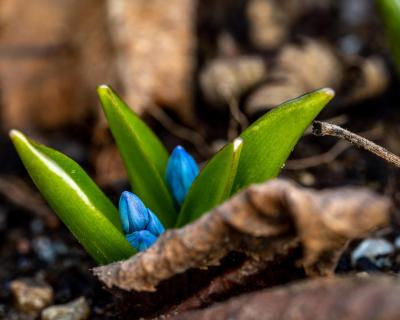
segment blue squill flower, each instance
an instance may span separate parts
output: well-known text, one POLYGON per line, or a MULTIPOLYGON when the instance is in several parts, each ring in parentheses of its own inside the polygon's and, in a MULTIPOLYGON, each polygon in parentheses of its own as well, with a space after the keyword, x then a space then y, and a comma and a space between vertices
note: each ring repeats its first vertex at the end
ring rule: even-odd
POLYGON ((136 249, 139 251, 144 251, 146 250, 156 242, 157 238, 157 236, 156 236, 149 231, 147 230, 140 230, 142 231, 137 231, 130 234, 126 236, 126 238, 131 245, 136 249))
POLYGON ((134 194, 125 190, 121 195, 119 205, 119 210, 122 228, 125 234, 127 239, 133 247, 140 251, 146 250, 149 247, 156 241, 158 236, 164 232, 164 228, 163 226, 157 217, 150 209, 146 208, 142 201, 134 194))
POLYGON ((169 188, 177 204, 181 205, 183 202, 193 182, 199 173, 199 169, 195 161, 189 153, 181 146, 177 146, 173 151, 168 161, 166 172, 166 180, 169 188))

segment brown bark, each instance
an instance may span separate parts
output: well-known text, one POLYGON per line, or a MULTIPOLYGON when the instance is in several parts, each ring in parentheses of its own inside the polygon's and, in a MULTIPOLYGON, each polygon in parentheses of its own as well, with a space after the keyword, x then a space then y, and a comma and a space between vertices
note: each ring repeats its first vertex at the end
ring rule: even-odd
POLYGON ((377 276, 373 277, 354 277, 334 278, 310 280, 288 286, 261 291, 234 298, 206 309, 185 313, 172 318, 178 320, 188 319, 193 320, 219 319, 246 320, 256 319, 281 320, 297 320, 308 319, 312 320, 327 319, 377 319, 394 320, 400 318, 400 310, 398 306, 400 291, 400 281, 391 277, 377 276))
POLYGON ((196 0, 178 0, 168 1, 168 5, 162 0, 151 1, 143 0, 132 1, 124 0, 108 0, 109 23, 116 49, 116 64, 125 92, 127 103, 137 112, 141 114, 148 112, 154 104, 172 107, 183 119, 188 120, 193 116, 192 112, 191 81, 195 65, 195 59, 194 55, 195 43, 194 33, 195 29, 195 18, 196 0))

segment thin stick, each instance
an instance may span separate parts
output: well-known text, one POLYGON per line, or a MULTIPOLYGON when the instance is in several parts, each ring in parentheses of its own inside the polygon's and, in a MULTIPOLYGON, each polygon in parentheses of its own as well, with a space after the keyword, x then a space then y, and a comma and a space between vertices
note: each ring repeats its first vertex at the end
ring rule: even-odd
POLYGON ((327 152, 313 156, 305 158, 292 160, 287 161, 285 165, 285 169, 290 170, 303 170, 309 168, 314 167, 334 161, 339 155, 349 148, 350 144, 346 141, 340 140, 329 150, 327 152))
POLYGON ((372 142, 367 139, 333 124, 317 121, 313 121, 313 134, 319 136, 332 136, 340 138, 346 140, 363 149, 371 152, 397 167, 400 167, 400 158, 396 155, 390 152, 384 148, 372 142))
POLYGON ((240 131, 242 131, 246 129, 248 125, 248 121, 246 117, 242 111, 240 110, 239 105, 237 98, 231 95, 226 97, 226 101, 229 107, 230 115, 229 125, 228 132, 228 140, 231 141, 238 136, 239 132, 238 131, 238 126, 240 127, 240 131))
POLYGON ((152 109, 151 114, 160 124, 172 134, 181 139, 188 141, 194 145, 198 150, 201 154, 208 157, 212 153, 204 138, 197 132, 184 126, 178 124, 172 120, 162 108, 156 107, 152 109))

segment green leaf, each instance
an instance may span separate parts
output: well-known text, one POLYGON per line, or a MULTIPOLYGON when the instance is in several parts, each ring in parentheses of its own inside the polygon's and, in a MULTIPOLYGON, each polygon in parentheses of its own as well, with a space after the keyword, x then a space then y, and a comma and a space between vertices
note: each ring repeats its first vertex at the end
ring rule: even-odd
POLYGON ((391 48, 394 61, 395 61, 398 73, 400 76, 400 13, 400 0, 378 0, 378 7, 385 27, 388 40, 391 48))
POLYGON ((198 218, 203 214, 224 201, 229 197, 235 176, 243 144, 240 137, 233 142, 228 144, 211 159, 206 165, 194 182, 187 195, 178 218, 177 227, 180 227, 198 218))
POLYGON ((293 100, 288 101, 263 116, 242 133, 240 136, 244 141, 233 189, 232 194, 249 185, 255 183, 259 183, 271 178, 277 176, 291 152, 305 130, 324 107, 334 96, 334 91, 328 88, 317 90, 293 100))
POLYGON ((116 142, 128 173, 129 179, 134 193, 141 198, 145 205, 155 213, 166 228, 173 226, 177 216, 173 201, 164 180, 164 173, 167 163, 169 155, 163 145, 149 127, 108 87, 103 85, 98 88, 98 93, 112 133, 116 142))
POLYGON ((49 204, 87 251, 98 263, 103 264, 128 258, 136 252, 125 238, 121 230, 118 211, 110 201, 76 162, 59 152, 40 144, 34 142, 18 131, 12 129, 10 136, 22 161, 35 184, 49 204))

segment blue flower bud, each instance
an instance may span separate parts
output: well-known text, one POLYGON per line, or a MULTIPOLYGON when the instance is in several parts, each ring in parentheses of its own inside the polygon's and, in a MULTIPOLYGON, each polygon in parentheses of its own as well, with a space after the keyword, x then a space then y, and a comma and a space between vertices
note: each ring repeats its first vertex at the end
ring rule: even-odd
POLYGON ((199 173, 199 169, 196 163, 189 153, 181 146, 177 146, 173 151, 169 159, 166 170, 166 180, 169 188, 176 202, 180 205, 182 204, 193 182, 199 173))
POLYGON ((127 239, 134 248, 140 251, 144 251, 156 241, 158 236, 164 232, 164 228, 163 226, 157 217, 150 209, 146 208, 144 204, 137 196, 130 192, 124 191, 121 195, 119 206, 120 216, 122 227, 127 239))
POLYGON ((122 227, 125 234, 130 234, 135 231, 139 231, 145 229, 149 221, 149 214, 147 209, 141 200, 137 196, 130 192, 124 191, 121 195, 119 203, 119 210, 122 227))
POLYGON ((148 223, 145 228, 145 230, 147 230, 153 234, 153 235, 158 236, 162 234, 165 230, 163 226, 155 214, 149 209, 147 209, 148 211, 149 219, 148 223))
POLYGON ((146 230, 142 230, 140 231, 136 231, 126 236, 126 238, 132 246, 138 250, 138 251, 142 251, 146 250, 157 241, 157 236, 153 235, 150 231, 146 230))

